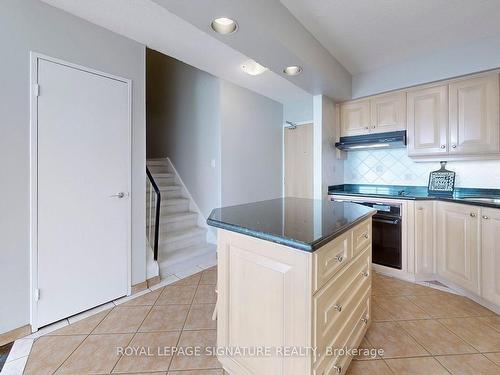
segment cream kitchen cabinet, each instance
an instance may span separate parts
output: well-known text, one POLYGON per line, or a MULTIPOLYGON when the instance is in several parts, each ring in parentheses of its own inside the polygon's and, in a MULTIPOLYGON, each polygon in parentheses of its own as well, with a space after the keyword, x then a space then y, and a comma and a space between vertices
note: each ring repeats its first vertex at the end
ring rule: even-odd
POLYGON ((358 100, 341 104, 340 108, 341 124, 341 136, 348 136, 365 134, 369 133, 370 127, 370 100, 358 100))
POLYGON ((482 297, 486 300, 500 307, 500 209, 482 208, 481 216, 482 226, 481 250, 482 262, 481 274, 482 286, 482 297))
POLYGON ((431 201, 417 201, 415 204, 415 249, 415 272, 417 276, 431 275, 436 273, 435 235, 436 233, 435 229, 434 210, 435 202, 431 201))
POLYGON ((340 104, 341 118, 341 136, 347 136, 403 130, 406 128, 406 92, 397 92, 393 93, 380 95, 367 99, 357 100, 340 104))
POLYGON ((374 133, 398 131, 406 129, 406 92, 395 92, 397 93, 386 94, 374 97, 370 99, 370 109, 371 117, 370 126, 371 124, 370 132, 374 133))
POLYGON ((499 73, 494 73, 461 80, 450 83, 449 88, 449 117, 450 155, 457 154, 473 154, 496 153, 500 152, 499 97, 499 73))
POLYGON ((437 218, 437 254, 438 258, 437 263, 437 274, 442 278, 448 280, 459 287, 476 294, 480 293, 480 275, 479 271, 480 261, 480 208, 475 206, 458 204, 445 202, 437 202, 438 209, 437 218))
POLYGON ((408 132, 407 136, 409 156, 431 155, 448 154, 448 85, 442 85, 427 88, 411 90, 407 94, 407 122, 408 132))

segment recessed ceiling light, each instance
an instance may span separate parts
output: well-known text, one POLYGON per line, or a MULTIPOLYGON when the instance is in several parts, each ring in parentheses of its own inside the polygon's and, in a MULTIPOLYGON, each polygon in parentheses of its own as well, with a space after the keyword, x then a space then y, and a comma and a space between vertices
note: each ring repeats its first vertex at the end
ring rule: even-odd
POLYGON ((241 69, 246 73, 253 76, 259 75, 267 71, 268 69, 255 61, 251 59, 250 59, 246 61, 241 65, 241 69))
POLYGON ((286 74, 290 76, 294 76, 298 75, 302 72, 302 68, 299 66, 288 66, 282 71, 286 74))
POLYGON ((229 18, 224 17, 220 17, 213 20, 211 24, 212 29, 216 32, 220 34, 225 35, 233 33, 236 31, 238 27, 237 23, 233 20, 229 18))

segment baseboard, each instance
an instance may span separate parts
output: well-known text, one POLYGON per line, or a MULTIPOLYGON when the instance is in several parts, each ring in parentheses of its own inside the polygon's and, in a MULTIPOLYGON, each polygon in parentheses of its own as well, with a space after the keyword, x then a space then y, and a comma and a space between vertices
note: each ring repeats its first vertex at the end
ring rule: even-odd
POLYGON ((140 283, 133 285, 132 284, 131 293, 132 295, 136 293, 140 292, 147 289, 148 288, 148 284, 147 280, 140 283))
POLYGON ((7 344, 25 336, 31 334, 31 327, 30 325, 27 325, 20 327, 10 331, 0 334, 0 346, 7 344))
POLYGON ((157 276, 155 276, 146 280, 147 282, 147 287, 150 288, 155 285, 159 283, 160 283, 161 279, 159 275, 157 276))
POLYGON ((383 275, 393 277, 407 281, 414 282, 415 280, 414 276, 411 274, 405 271, 396 269, 389 267, 383 266, 376 264, 372 263, 372 270, 383 275))

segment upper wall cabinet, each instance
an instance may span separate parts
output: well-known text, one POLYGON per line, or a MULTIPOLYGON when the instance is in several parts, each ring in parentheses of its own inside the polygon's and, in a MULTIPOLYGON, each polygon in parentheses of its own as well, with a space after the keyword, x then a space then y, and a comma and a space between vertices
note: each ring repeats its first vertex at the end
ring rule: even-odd
POLYGON ((361 100, 357 101, 349 102, 341 104, 341 136, 354 135, 359 135, 368 133, 370 128, 370 104, 369 100, 361 100))
POLYGON ((467 79, 452 82, 449 86, 449 123, 450 145, 450 154, 472 154, 495 153, 500 151, 499 112, 499 77, 498 73, 467 79))
POLYGON ((372 98, 342 103, 340 107, 341 115, 341 136, 348 136, 402 130, 406 128, 406 92, 393 93, 376 96, 372 98))
POLYGON ((407 115, 408 137, 408 155, 412 156, 436 154, 446 154, 448 151, 448 143, 447 139, 448 127, 448 86, 445 85, 427 88, 411 90, 407 94, 407 115))
POLYGON ((374 97, 375 98, 370 99, 371 125, 370 131, 375 133, 384 132, 388 132, 402 130, 406 128, 406 92, 398 92, 396 93, 383 95, 374 97))

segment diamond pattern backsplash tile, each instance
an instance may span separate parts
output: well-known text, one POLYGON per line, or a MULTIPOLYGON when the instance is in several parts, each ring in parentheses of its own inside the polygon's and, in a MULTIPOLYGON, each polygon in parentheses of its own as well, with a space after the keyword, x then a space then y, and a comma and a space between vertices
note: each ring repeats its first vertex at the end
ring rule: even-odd
MULTIPOLYGON (((393 149, 391 150, 364 150, 349 152, 344 165, 344 182, 354 184, 408 185, 417 186, 427 186, 430 172, 440 168, 439 162, 416 162, 407 156, 407 149, 393 149)), ((448 169, 456 172, 456 187, 500 188, 500 160, 487 160, 485 161, 451 161, 446 165, 448 169)))

